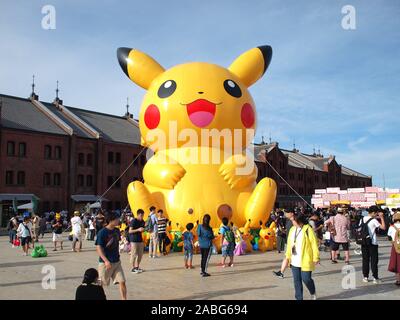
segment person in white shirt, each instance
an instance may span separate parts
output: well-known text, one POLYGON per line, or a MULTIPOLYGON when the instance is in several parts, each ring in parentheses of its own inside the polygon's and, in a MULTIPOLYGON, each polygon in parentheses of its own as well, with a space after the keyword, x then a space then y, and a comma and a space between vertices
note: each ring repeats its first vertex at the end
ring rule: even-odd
POLYGON ((90 234, 89 241, 94 241, 95 231, 95 226, 93 220, 93 218, 89 218, 88 220, 89 226, 89 232, 90 234))
POLYGON ((392 242, 392 247, 391 254, 389 262, 388 271, 392 272, 396 274, 396 285, 400 287, 400 230, 400 212, 398 212, 393 215, 393 225, 389 228, 388 232, 388 236, 392 242))
POLYGON ((25 217, 22 223, 19 224, 17 231, 18 236, 21 238, 21 245, 25 256, 28 256, 29 247, 29 243, 33 242, 32 241, 32 224, 29 217, 25 217))
POLYGON ((71 220, 72 234, 73 238, 72 245, 72 251, 76 252, 80 252, 82 248, 82 241, 84 230, 84 228, 82 220, 81 220, 79 211, 74 211, 74 216, 71 220), (78 241, 79 242, 79 246, 76 250, 76 245, 78 241))
POLYGON ((368 210, 368 216, 364 216, 360 221, 360 226, 363 224, 367 224, 370 239, 368 244, 364 244, 361 246, 362 252, 362 260, 363 282, 369 282, 370 265, 372 272, 374 285, 380 282, 378 275, 378 244, 376 232, 378 228, 386 231, 386 226, 384 218, 384 215, 377 206, 371 206, 368 210), (380 219, 380 222, 376 219, 377 213, 380 219))

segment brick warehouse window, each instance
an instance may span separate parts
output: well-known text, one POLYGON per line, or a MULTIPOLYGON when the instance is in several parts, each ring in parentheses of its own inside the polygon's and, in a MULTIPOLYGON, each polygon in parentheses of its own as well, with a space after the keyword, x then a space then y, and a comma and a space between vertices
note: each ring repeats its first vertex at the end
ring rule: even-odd
POLYGON ((109 187, 113 184, 114 180, 115 179, 111 176, 108 176, 107 179, 107 186, 109 187))
POLYGON ((13 171, 6 171, 6 185, 12 185, 13 183, 13 171))
POLYGON ((78 185, 79 187, 83 187, 84 185, 84 176, 82 175, 78 175, 78 185))
POLYGON ((52 149, 50 145, 45 145, 44 154, 44 158, 47 159, 51 159, 51 157, 52 149))
POLYGON ((55 159, 60 160, 62 156, 61 148, 60 146, 56 146, 55 149, 55 159))
POLYGON ((43 180, 43 185, 46 186, 50 186, 50 173, 44 173, 43 180))
POLYGON ((53 182, 54 186, 60 186, 61 184, 61 174, 59 173, 55 173, 53 178, 53 182))
POLYGON ((19 157, 25 157, 26 155, 26 143, 19 143, 19 157))
POLYGON ((83 153, 79 153, 78 156, 78 164, 79 166, 83 166, 84 164, 84 155, 83 153))
POLYGON ((86 180, 86 186, 88 187, 92 187, 93 185, 93 176, 91 175, 87 175, 86 180))
POLYGON ((23 171, 18 171, 17 176, 17 184, 20 185, 25 185, 25 172, 23 171))
POLYGON ((117 152, 116 155, 115 163, 116 162, 118 164, 122 163, 121 162, 121 153, 117 152))
MULTIPOLYGON (((121 179, 117 180, 119 181, 116 181, 115 186, 117 188, 121 188, 121 179)), ((116 176, 114 181, 116 180, 119 178, 117 177, 116 176)))
POLYGON ((93 154, 87 154, 87 166, 88 166, 92 167, 93 165, 93 154))
POLYGON ((108 152, 108 163, 110 164, 114 163, 114 153, 112 152, 108 152))
POLYGON ((15 154, 15 143, 11 141, 8 141, 7 144, 7 155, 10 156, 14 156, 15 154))

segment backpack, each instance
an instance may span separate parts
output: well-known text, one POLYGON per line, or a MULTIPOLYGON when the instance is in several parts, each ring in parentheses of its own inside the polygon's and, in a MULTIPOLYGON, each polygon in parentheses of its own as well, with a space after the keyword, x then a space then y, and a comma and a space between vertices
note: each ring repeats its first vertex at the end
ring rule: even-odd
POLYGON ((152 220, 152 215, 149 215, 149 216, 146 221, 145 224, 145 231, 150 232, 150 233, 153 232, 155 224, 154 223, 153 218, 152 220))
POLYGON ((397 254, 400 254, 400 228, 398 228, 395 226, 393 226, 395 229, 396 230, 395 235, 393 241, 393 246, 397 254))
POLYGON ((10 231, 14 229, 14 226, 13 219, 12 217, 9 221, 7 228, 7 231, 10 231))
POLYGON ((356 231, 356 242, 357 244, 367 246, 372 245, 372 239, 369 233, 369 231, 368 224, 374 219, 372 218, 371 218, 366 222, 365 223, 363 218, 361 224, 361 225, 356 231))
POLYGON ((224 236, 225 240, 230 243, 234 243, 235 241, 235 237, 233 232, 229 227, 224 229, 227 231, 225 231, 224 236))

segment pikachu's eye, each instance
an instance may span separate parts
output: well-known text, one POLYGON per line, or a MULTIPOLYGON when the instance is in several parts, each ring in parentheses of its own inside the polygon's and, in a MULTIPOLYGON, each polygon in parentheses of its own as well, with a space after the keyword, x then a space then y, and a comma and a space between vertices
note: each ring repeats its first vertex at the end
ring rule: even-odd
POLYGON ((173 80, 167 80, 161 85, 158 91, 158 96, 161 98, 166 98, 170 96, 175 92, 176 88, 176 82, 173 80))
POLYGON ((234 97, 238 98, 242 96, 242 93, 240 87, 232 80, 229 79, 224 81, 224 87, 227 93, 234 97))

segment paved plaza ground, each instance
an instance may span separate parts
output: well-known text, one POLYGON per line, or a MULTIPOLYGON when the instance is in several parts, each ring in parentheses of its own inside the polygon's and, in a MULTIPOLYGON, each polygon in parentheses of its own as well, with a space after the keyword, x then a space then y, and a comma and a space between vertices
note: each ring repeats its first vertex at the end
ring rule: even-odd
MULTIPOLYGON (((284 254, 275 252, 255 253, 244 256, 236 257, 234 268, 221 268, 217 266, 221 255, 211 257, 209 272, 212 276, 207 278, 200 278, 199 271, 200 258, 197 254, 194 258, 195 270, 187 270, 183 268, 183 258, 181 253, 173 253, 165 257, 150 260, 147 255, 143 258, 142 267, 146 271, 141 274, 131 274, 128 254, 122 254, 122 263, 126 274, 129 299, 216 299, 220 300, 231 299, 239 300, 252 299, 294 299, 293 281, 290 270, 286 271, 286 279, 277 279, 272 274, 272 270, 278 270, 284 254)), ((36 299, 41 300, 74 299, 75 289, 81 282, 84 271, 90 267, 97 267, 97 257, 93 242, 85 242, 83 251, 79 253, 70 252, 71 241, 64 242, 64 251, 51 252, 51 234, 47 234, 42 242, 48 249, 49 256, 45 258, 24 257, 20 248, 12 248, 8 243, 8 237, 0 236, 0 299, 36 299), (56 289, 42 289, 42 268, 47 265, 55 266, 56 273, 56 289)), ((352 263, 356 271, 356 285, 354 289, 342 289, 342 280, 344 276, 341 272, 344 262, 332 266, 328 253, 321 252, 321 264, 314 274, 319 299, 400 299, 400 289, 394 285, 395 276, 387 271, 388 260, 390 255, 390 243, 381 238, 380 245, 379 267, 382 284, 362 283, 361 271, 361 257, 352 255, 352 263)), ((107 299, 119 299, 118 285, 111 285, 106 291, 107 299)), ((308 291, 304 299, 309 299, 308 291)))

